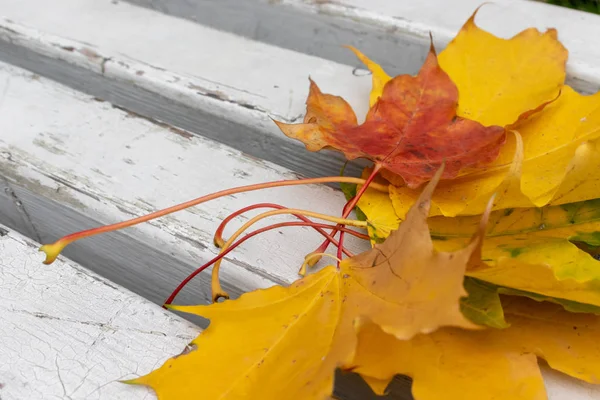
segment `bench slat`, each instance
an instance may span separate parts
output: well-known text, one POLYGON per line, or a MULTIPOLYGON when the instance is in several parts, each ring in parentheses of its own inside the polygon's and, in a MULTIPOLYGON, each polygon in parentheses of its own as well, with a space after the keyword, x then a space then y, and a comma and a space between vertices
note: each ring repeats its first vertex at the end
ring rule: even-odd
POLYGON ((116 380, 135 378, 138 374, 144 374, 159 366, 169 357, 180 352, 199 333, 197 327, 79 265, 63 258, 48 266, 41 264, 42 256, 37 250, 38 244, 0 225, 0 338, 0 397, 7 400, 59 398, 69 399, 145 399, 153 397, 151 391, 142 387, 133 387, 122 384, 116 380))
MULTIPOLYGON (((270 163, 252 158, 218 143, 159 125, 18 68, 0 63, 0 82, 6 82, 0 117, 0 167, 13 193, 0 191, 6 212, 0 214, 0 222, 10 223, 15 218, 15 198, 23 203, 24 217, 42 242, 51 242, 70 232, 141 215, 206 194, 227 188, 255 183, 297 178, 293 173, 270 163)), ((246 193, 224 198, 112 235, 103 235, 76 243, 66 249, 66 254, 88 267, 160 304, 186 275, 217 254, 211 238, 220 221, 237 209, 259 202, 273 202, 296 208, 310 209, 337 216, 346 201, 341 193, 325 186, 299 186, 246 193)), ((306 228, 288 228, 255 238, 228 256, 223 269, 223 280, 236 292, 295 280, 301 259, 318 245, 321 237, 306 228)), ((181 300, 195 302, 207 300, 208 281, 201 279, 192 285, 195 295, 181 300)), ((239 221, 225 232, 229 236, 239 221)))

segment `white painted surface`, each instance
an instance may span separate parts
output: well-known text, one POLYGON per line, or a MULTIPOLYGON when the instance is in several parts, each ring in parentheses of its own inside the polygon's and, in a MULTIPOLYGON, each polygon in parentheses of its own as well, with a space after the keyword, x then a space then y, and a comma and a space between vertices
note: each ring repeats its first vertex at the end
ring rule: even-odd
POLYGON ((596 400, 600 399, 600 385, 595 385, 574 379, 564 374, 550 368, 545 364, 540 365, 546 388, 549 400, 596 400))
POLYGON ((268 116, 288 121, 297 121, 304 116, 309 75, 321 86, 322 90, 343 96, 354 106, 359 116, 366 114, 371 81, 369 75, 353 76, 351 67, 243 38, 122 2, 116 3, 111 0, 55 0, 50 13, 43 0, 0 0, 1 19, 0 24, 0 39, 13 42, 45 55, 88 68, 116 79, 133 81, 137 85, 196 108, 205 110, 263 130, 271 134, 282 135, 268 116))
MULTIPOLYGON (((559 33, 559 40, 570 50, 567 71, 570 79, 578 88, 590 91, 600 90, 600 46, 593 45, 600 36, 600 16, 594 14, 529 0, 495 0, 486 4, 479 10, 476 21, 479 26, 498 36, 508 38, 529 27, 535 27, 541 30, 556 28, 559 33)), ((325 13, 362 22, 398 33, 421 37, 427 41, 431 31, 437 45, 443 47, 453 38, 463 24, 484 1, 480 0, 463 0, 450 2, 446 0, 397 1, 383 0, 349 0, 335 1, 285 0, 284 3, 317 13, 325 13)))
MULTIPOLYGON (((223 145, 197 137, 184 137, 168 129, 114 108, 110 105, 15 67, 0 63, 0 90, 3 94, 0 117, 0 165, 9 173, 8 178, 84 213, 101 222, 110 223, 141 215, 226 188, 271 181, 297 178, 293 174, 280 167, 248 157, 223 145)), ((342 193, 324 186, 298 187, 265 190, 227 197, 125 231, 134 236, 162 246, 175 256, 198 266, 216 255, 211 238, 219 223, 229 214, 248 205, 263 202, 274 202, 293 208, 307 209, 337 216, 345 203, 342 193), (190 238, 208 246, 203 249, 182 238, 190 238)), ((221 270, 223 279, 245 289, 269 286, 274 282, 263 277, 269 276, 276 281, 288 282, 297 278, 297 271, 304 257, 320 243, 322 237, 307 228, 285 228, 281 234, 274 232, 251 239, 226 257, 238 263, 225 262, 221 270)), ((226 232, 226 236, 233 232, 234 224, 226 232)), ((282 219, 268 219, 265 224, 282 219)))
POLYGON ((151 391, 143 387, 125 385, 116 381, 136 377, 157 368, 168 358, 181 352, 198 333, 199 328, 132 293, 107 281, 76 264, 62 258, 50 266, 41 265, 42 255, 37 250, 38 244, 10 231, 4 236, 0 235, 0 397, 4 400, 87 399, 150 399, 155 397, 151 391))

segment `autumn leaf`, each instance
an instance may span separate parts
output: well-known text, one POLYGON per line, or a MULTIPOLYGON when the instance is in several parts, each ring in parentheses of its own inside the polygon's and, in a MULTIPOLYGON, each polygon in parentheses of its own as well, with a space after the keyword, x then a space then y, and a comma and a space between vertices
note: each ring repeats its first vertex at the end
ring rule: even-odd
POLYGON ((172 309, 200 315, 211 320, 209 327, 191 343, 196 350, 169 360, 160 368, 128 383, 148 385, 156 391, 160 399, 172 399, 237 397, 269 399, 285 398, 290 392, 303 399, 320 399, 331 393, 335 368, 351 361, 356 347, 355 323, 361 318, 369 319, 397 338, 408 340, 420 333, 432 332, 441 327, 450 326, 474 329, 480 328, 463 316, 460 310, 460 299, 467 295, 463 285, 464 273, 481 239, 481 232, 464 248, 451 253, 434 251, 426 222, 430 197, 441 174, 441 169, 424 190, 418 203, 409 213, 405 222, 385 242, 362 254, 343 260, 339 268, 329 267, 294 283, 288 288, 278 287, 247 293, 237 299, 205 306, 176 306, 172 309))
MULTIPOLYGON (((600 162, 597 157, 600 137, 600 93, 592 96, 582 96, 568 87, 564 87, 560 97, 542 111, 521 124, 517 129, 523 141, 523 154, 518 178, 520 193, 504 194, 498 189, 506 181, 514 178, 514 160, 518 150, 516 139, 509 135, 507 143, 502 149, 498 159, 475 172, 463 175, 452 181, 442 181, 433 196, 432 215, 454 216, 459 215, 474 215, 483 212, 486 200, 495 190, 500 192, 493 209, 540 206, 548 204, 557 205, 597 198, 600 185, 596 172, 600 162)), ((392 186, 389 194, 400 219, 417 196, 413 190, 407 187, 392 186)))
MULTIPOLYGON (((542 34, 532 27, 507 40, 499 38, 477 27, 474 21, 475 13, 463 27, 457 36, 439 56, 441 67, 457 86, 459 94, 457 115, 485 124, 508 125, 519 132, 523 139, 522 167, 519 171, 519 192, 497 196, 494 209, 562 204, 596 198, 600 186, 595 172, 599 162, 594 155, 598 152, 600 133, 600 95, 582 96, 563 84, 567 51, 557 39, 556 31, 551 29, 542 34)), ((509 137, 509 143, 503 146, 497 159, 487 165, 463 170, 457 179, 442 181, 433 197, 432 214, 449 216, 462 215, 476 215, 482 213, 490 194, 502 191, 500 186, 514 178, 513 167, 517 149, 513 138, 509 137)), ((393 174, 387 173, 385 177, 393 183, 391 191, 397 214, 401 219, 417 196, 413 189, 405 185, 402 179, 394 179, 393 174)), ((353 50, 373 73, 372 99, 382 95, 387 76, 378 65, 353 48, 353 50)))
POLYGON ((504 129, 497 126, 486 127, 474 121, 456 116, 458 91, 446 73, 439 67, 433 46, 418 76, 400 75, 387 82, 381 95, 369 111, 363 124, 357 125, 357 119, 350 106, 342 98, 322 93, 312 80, 307 103, 307 112, 303 124, 288 124, 276 122, 279 127, 287 136, 303 141, 309 151, 317 151, 324 148, 332 148, 343 152, 347 159, 366 158, 373 160, 377 165, 401 176, 410 188, 429 180, 445 159, 444 178, 453 178, 464 168, 486 163, 495 159, 505 138, 504 129))
POLYGON ((503 305, 510 327, 506 329, 491 329, 480 331, 469 331, 452 328, 444 328, 428 335, 419 335, 408 341, 402 341, 386 334, 374 324, 365 323, 359 331, 359 343, 354 360, 349 366, 353 371, 369 377, 369 381, 377 382, 388 381, 396 374, 404 374, 413 377, 413 395, 416 400, 436 400, 442 398, 458 398, 466 400, 507 399, 540 400, 547 399, 536 356, 545 359, 551 367, 576 378, 596 384, 600 383, 600 345, 597 340, 600 329, 600 316, 570 313, 551 303, 537 303, 531 300, 515 297, 503 297, 503 305))
MULTIPOLYGON (((381 243, 389 236, 391 232, 397 229, 401 220, 397 217, 388 193, 377 191, 368 187, 365 192, 358 201, 355 211, 360 212, 368 223, 367 230, 372 243, 381 243), (367 217, 368 214, 371 218, 367 217)), ((362 173, 362 177, 366 179, 372 172, 372 168, 365 168, 362 173)), ((385 181, 381 178, 376 178, 377 183, 385 185, 385 181)))
POLYGON ((499 295, 501 288, 473 278, 466 277, 464 281, 464 286, 468 293, 468 297, 461 298, 461 313, 471 321, 477 324, 499 329, 505 328, 509 326, 504 317, 504 313, 499 295))
MULTIPOLYGON (((600 245, 598 234, 600 230, 600 200, 597 199, 568 205, 498 211, 492 213, 482 250, 482 258, 485 262, 477 268, 470 268, 467 275, 498 285, 546 296, 600 307, 600 262, 572 242, 580 242, 595 246, 600 245)), ((434 217, 429 220, 430 229, 436 240, 436 248, 449 251, 455 248, 461 248, 469 239, 469 228, 477 227, 478 217, 464 217, 452 218, 434 217)))
MULTIPOLYGON (((550 29, 543 33, 534 28, 526 29, 509 40, 499 38, 488 32, 479 28, 475 23, 476 10, 456 36, 439 55, 439 64, 458 88, 459 98, 457 116, 471 119, 486 125, 506 126, 515 123, 524 112, 535 109, 542 104, 555 99, 565 80, 565 68, 568 52, 557 39, 556 29, 550 29)), ((368 58, 354 47, 348 46, 371 72, 373 81, 370 97, 371 107, 381 97, 386 83, 392 79, 379 65, 368 58)))
MULTIPOLYGON (((194 351, 168 360, 162 367, 130 383, 149 385, 154 389, 160 399, 193 399, 238 398, 283 399, 293 393, 304 399, 321 399, 331 392, 335 367, 352 354, 351 344, 345 347, 343 340, 344 333, 337 332, 340 321, 340 275, 334 267, 327 267, 321 271, 296 282, 287 288, 278 287, 247 293, 236 299, 204 306, 176 306, 172 309, 200 315, 211 320, 209 327, 193 341, 194 351), (341 345, 335 345, 334 336, 339 340, 341 345)), ((354 336, 351 328, 346 334, 354 336)))
POLYGON ((555 98, 558 94, 565 80, 565 68, 568 52, 557 39, 556 29, 549 29, 543 33, 534 28, 526 29, 510 39, 502 39, 478 27, 475 23, 476 10, 456 36, 439 55, 440 66, 450 77, 457 87, 460 94, 457 115, 477 121, 485 125, 507 126, 516 122, 521 114, 555 98))
MULTIPOLYGON (((575 243, 582 243, 594 247, 600 246, 600 199, 555 206, 507 209, 492 212, 483 244, 482 255, 486 267, 468 270, 467 275, 496 285, 530 293, 530 297, 540 297, 552 298, 572 309, 591 309, 584 305, 600 306, 600 262, 575 243)), ((479 223, 480 216, 450 217, 429 217, 428 223, 436 250, 451 251, 464 247, 479 223)), ((378 208, 366 207, 373 195, 371 191, 367 191, 359 203, 363 208, 369 222, 388 221, 389 226, 383 222, 380 229, 374 228, 370 231, 378 232, 378 239, 382 238, 388 228, 394 229, 393 224, 398 223, 398 217, 390 218, 390 205, 385 203, 380 196, 374 197, 378 203, 378 208)))
POLYGON ((382 331, 375 324, 367 324, 360 331, 356 358, 351 366, 352 371, 382 381, 389 381, 396 373, 413 377, 412 393, 414 400, 429 400, 450 399, 473 400, 509 399, 528 400, 542 400, 546 398, 542 377, 538 367, 535 355, 500 349, 485 340, 487 332, 469 334, 458 329, 450 330, 444 329, 428 335, 420 335, 409 341, 400 341, 382 331))
MULTIPOLYGON (((477 249, 481 239, 480 235, 476 236, 462 249, 452 252, 440 252, 434 250, 426 221, 429 211, 430 197, 441 175, 441 169, 434 178, 425 188, 416 204, 409 212, 404 222, 381 244, 375 244, 371 250, 345 260, 340 264, 342 274, 346 276, 344 284, 346 294, 345 307, 354 308, 353 317, 366 317, 381 326, 383 330, 400 338, 409 338, 420 332, 432 332, 442 326, 459 326, 465 328, 477 327, 460 313, 460 298, 468 295, 463 286, 464 273, 475 249, 477 249)), ((473 233, 479 230, 474 228, 473 233)))

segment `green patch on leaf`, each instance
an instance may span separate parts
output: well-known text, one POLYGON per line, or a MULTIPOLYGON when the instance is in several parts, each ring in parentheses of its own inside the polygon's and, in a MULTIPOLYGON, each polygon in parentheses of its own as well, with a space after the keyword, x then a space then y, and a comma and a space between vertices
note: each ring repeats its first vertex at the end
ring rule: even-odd
POLYGON ((468 319, 477 324, 500 329, 510 326, 505 320, 503 311, 498 292, 497 287, 474 278, 467 277, 464 281, 465 288, 468 293, 468 297, 462 298, 460 303, 461 311, 468 319))
POLYGON ((578 232, 574 237, 573 235, 570 239, 571 242, 580 242, 585 243, 592 246, 600 246, 600 231, 595 231, 593 232, 578 232))
MULTIPOLYGON (((347 183, 341 182, 339 184, 341 189, 344 194, 347 201, 349 201, 356 196, 357 190, 357 184, 347 183)), ((363 211, 356 205, 354 209, 357 219, 361 221, 366 221, 367 217, 363 211)), ((340 176, 344 176, 344 173, 347 161, 342 168, 340 172, 340 176)))
POLYGON ((546 296, 541 294, 529 292, 511 288, 497 286, 497 292, 504 295, 527 297, 539 302, 546 301, 561 305, 567 311, 578 313, 586 313, 600 315, 600 307, 594 305, 586 304, 569 300, 546 296))

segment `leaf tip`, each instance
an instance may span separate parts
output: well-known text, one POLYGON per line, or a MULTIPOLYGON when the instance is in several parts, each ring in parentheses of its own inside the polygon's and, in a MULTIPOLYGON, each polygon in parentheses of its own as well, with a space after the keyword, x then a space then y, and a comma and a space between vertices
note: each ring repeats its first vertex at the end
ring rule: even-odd
POLYGON ((445 167, 445 160, 438 169, 434 175, 429 182, 422 191, 418 201, 418 205, 426 201, 427 201, 429 204, 434 191, 438 184, 443 174, 445 167))
POLYGON ((476 28, 477 28, 475 21, 476 16, 481 8, 485 5, 492 4, 491 2, 484 2, 478 6, 468 19, 463 26, 463 29, 476 28))
POLYGON ((119 380, 117 381, 124 384, 133 385, 143 385, 142 383, 137 380, 140 378, 132 378, 134 379, 123 380, 119 380))
POLYGON ((312 96, 316 95, 320 95, 322 93, 316 82, 309 76, 309 85, 310 83, 309 90, 309 98, 312 96))
POLYGON ((433 40, 433 36, 431 31, 429 31, 430 44, 429 53, 430 53, 437 56, 433 40))
MULTIPOLYGON (((294 128, 294 124, 289 124, 284 122, 278 121, 272 118, 271 117, 272 120, 275 124, 286 136, 293 135, 294 128)), ((217 242, 215 237, 215 243, 218 247, 217 242)))

